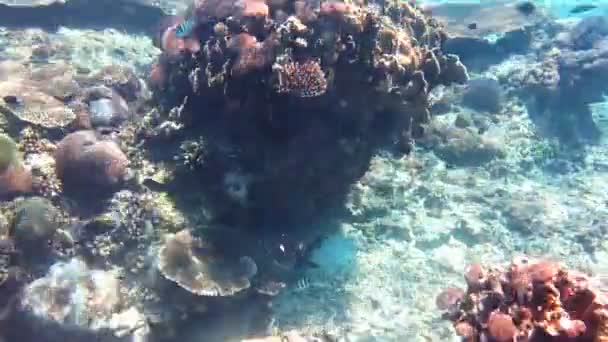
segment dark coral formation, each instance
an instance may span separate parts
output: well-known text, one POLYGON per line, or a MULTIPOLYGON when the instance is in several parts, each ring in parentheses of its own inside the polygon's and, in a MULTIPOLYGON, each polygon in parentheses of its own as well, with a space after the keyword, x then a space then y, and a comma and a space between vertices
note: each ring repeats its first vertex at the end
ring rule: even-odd
POLYGON ((179 108, 169 116, 177 130, 183 125, 193 141, 204 137, 208 153, 200 170, 202 182, 245 210, 245 215, 230 215, 230 220, 239 220, 243 217, 255 224, 281 220, 314 219, 321 212, 339 207, 348 188, 366 170, 370 157, 379 147, 393 144, 403 152, 409 151, 412 139, 423 135, 423 126, 429 119, 428 92, 437 85, 465 82, 468 78, 466 69, 456 56, 442 52, 445 36, 440 25, 413 4, 398 2, 387 4, 386 15, 350 3, 303 1, 268 2, 261 0, 197 0, 185 17, 173 17, 163 22, 156 41, 164 53, 151 72, 151 83, 158 91, 155 97, 167 108, 179 108), (192 32, 185 35, 176 31, 193 24, 192 32), (239 186, 239 191, 233 191, 234 179, 239 186), (219 190, 217 184, 226 185, 219 190))
POLYGON ((531 261, 526 258, 518 258, 505 268, 487 268, 479 264, 474 264, 467 268, 465 275, 467 291, 456 288, 447 288, 437 298, 438 308, 444 311, 444 317, 452 321, 456 332, 465 341, 550 341, 595 342, 608 340, 608 314, 606 296, 598 289, 593 287, 591 277, 568 269, 550 261, 544 260, 531 261))

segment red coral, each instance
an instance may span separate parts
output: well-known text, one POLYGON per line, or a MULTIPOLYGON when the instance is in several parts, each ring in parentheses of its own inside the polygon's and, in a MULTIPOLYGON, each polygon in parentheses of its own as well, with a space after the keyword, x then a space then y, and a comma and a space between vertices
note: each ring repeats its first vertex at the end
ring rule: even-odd
POLYGON ((324 73, 320 65, 317 61, 311 59, 302 63, 292 62, 278 67, 278 92, 292 94, 301 97, 316 97, 324 94, 327 89, 327 81, 324 73))
POLYGON ((236 52, 237 56, 234 62, 231 70, 233 76, 241 76, 254 71, 259 71, 269 67, 275 59, 275 50, 278 43, 275 36, 271 34, 267 39, 259 43, 255 37, 247 33, 241 33, 230 39, 228 46, 232 51, 236 52))

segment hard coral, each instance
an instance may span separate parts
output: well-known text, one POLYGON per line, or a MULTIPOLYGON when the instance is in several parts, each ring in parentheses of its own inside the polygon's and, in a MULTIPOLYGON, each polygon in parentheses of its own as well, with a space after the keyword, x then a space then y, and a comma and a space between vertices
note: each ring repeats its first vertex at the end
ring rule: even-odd
POLYGON ((118 145, 112 141, 106 140, 100 140, 95 132, 91 131, 80 131, 67 135, 58 145, 55 153, 56 167, 56 172, 58 176, 66 186, 71 185, 97 186, 104 187, 113 187, 119 184, 124 178, 129 161, 118 145))
MULTIPOLYGON (((590 287, 590 278, 577 272, 570 271, 553 262, 544 260, 530 261, 524 258, 514 261, 506 271, 491 268, 490 275, 480 283, 469 286, 457 309, 449 308, 445 316, 452 321, 457 334, 467 341, 528 341, 532 342, 557 341, 583 342, 590 341, 605 341, 608 329, 607 308, 608 303, 599 290, 590 287), (523 290, 529 296, 523 297, 518 292, 523 290), (470 336, 469 332, 474 332, 475 336, 470 336)), ((445 297, 445 291, 439 295, 438 300, 445 297)), ((470 276, 468 271, 466 277, 468 283, 470 276)), ((475 270, 480 266, 475 265, 471 268, 475 270)))
POLYGON ((188 230, 183 230, 175 234, 170 234, 166 237, 164 245, 160 248, 158 256, 158 268, 162 276, 174 282, 192 294, 200 296, 232 296, 250 287, 250 280, 257 272, 257 267, 254 261, 249 257, 245 256, 236 261, 227 260, 199 239, 195 238, 188 230))
MULTIPOLYGON (((252 177, 247 198, 256 199, 240 206, 245 212, 226 219, 281 219, 313 218, 320 211, 337 209, 352 184, 365 172, 371 155, 384 144, 397 143, 405 153, 413 140, 421 136, 430 117, 428 95, 438 85, 467 81, 466 69, 456 56, 446 55, 442 49, 445 37, 442 27, 414 6, 400 7, 395 18, 384 16, 372 9, 341 1, 321 2, 314 0, 283 1, 241 0, 196 0, 186 17, 196 20, 194 30, 202 46, 200 53, 170 61, 160 58, 156 77, 163 90, 157 94, 162 105, 178 109, 180 124, 193 127, 189 132, 201 135, 212 149, 228 145, 238 152, 230 163, 252 177), (308 191, 311 186, 321 189, 321 193, 308 191)), ((208 172, 215 178, 204 178, 217 185, 230 171, 222 161, 226 156, 217 156, 195 171, 208 172)))
POLYGON ((16 143, 8 136, 0 133, 0 196, 4 196, 21 193, 26 193, 32 191, 32 176, 30 171, 24 167, 19 157, 16 143))
POLYGON ((277 65, 275 67, 278 77, 278 83, 277 88, 279 93, 286 93, 295 95, 301 97, 316 97, 324 94, 327 89, 327 81, 324 73, 318 62, 313 60, 308 60, 302 63, 292 62, 281 66, 277 65))

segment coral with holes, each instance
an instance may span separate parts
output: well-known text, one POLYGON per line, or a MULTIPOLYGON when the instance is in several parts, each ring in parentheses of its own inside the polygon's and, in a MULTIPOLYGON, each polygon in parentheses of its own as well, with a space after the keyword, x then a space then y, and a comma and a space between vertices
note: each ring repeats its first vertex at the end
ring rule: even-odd
POLYGON ((370 158, 379 148, 394 144, 401 154, 410 150, 412 140, 421 136, 430 116, 428 94, 436 86, 468 81, 467 69, 456 56, 443 53, 442 45, 446 38, 441 26, 419 8, 408 2, 389 2, 391 17, 354 3, 343 2, 239 0, 197 0, 183 17, 168 18, 157 33, 163 53, 151 72, 151 83, 157 86, 156 97, 166 112, 178 112, 179 116, 164 118, 178 123, 171 126, 183 127, 188 140, 205 139, 209 146, 209 158, 194 176, 217 199, 216 216, 254 226, 275 221, 306 222, 325 212, 339 209, 349 188, 367 169, 370 158), (236 205, 230 194, 213 185, 223 182, 225 174, 246 174, 249 180, 245 196, 236 205), (196 51, 161 43, 164 37, 173 37, 179 33, 180 39, 197 39, 201 47, 196 51))
POLYGON ((539 342, 544 341, 599 342, 608 340, 608 302, 603 289, 596 287, 592 277, 547 260, 532 260, 522 257, 515 260, 507 267, 488 267, 478 264, 470 265, 465 272, 467 291, 456 288, 448 288, 437 296, 437 307, 444 312, 444 317, 452 322, 456 333, 465 341, 522 341, 539 342))

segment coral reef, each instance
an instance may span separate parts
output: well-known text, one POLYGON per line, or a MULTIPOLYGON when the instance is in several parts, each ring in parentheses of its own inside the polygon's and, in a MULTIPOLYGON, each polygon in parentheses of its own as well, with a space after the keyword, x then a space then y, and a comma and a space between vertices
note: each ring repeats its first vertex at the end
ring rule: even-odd
MULTIPOLYGON (((184 17, 170 18, 159 27, 156 44, 164 51, 154 69, 152 84, 157 88, 156 97, 166 110, 179 108, 178 117, 170 115, 161 124, 166 125, 170 122, 196 140, 203 137, 207 151, 205 161, 196 173, 202 175, 207 188, 239 178, 243 180, 236 191, 224 191, 225 201, 240 204, 242 214, 230 215, 231 219, 246 225, 257 225, 273 221, 301 222, 316 218, 324 211, 339 210, 349 187, 367 168, 370 157, 379 147, 396 144, 406 153, 411 147, 412 139, 422 136, 422 125, 429 121, 428 94, 435 86, 466 82, 469 78, 466 69, 457 56, 444 53, 442 47, 445 37, 441 27, 418 8, 408 3, 391 5, 393 16, 385 16, 355 4, 336 2, 313 4, 298 3, 294 10, 287 4, 259 1, 196 1, 184 17), (186 19, 194 23, 191 35, 183 37, 175 35, 186 19), (200 51, 189 44, 191 38, 200 41, 200 51), (310 187, 320 190, 313 194, 310 187)), ((217 216, 227 217, 220 211, 217 216)))
POLYGON ((591 278, 585 274, 570 270, 551 261, 541 260, 534 261, 523 257, 515 260, 506 268, 493 267, 487 268, 478 264, 471 265, 465 272, 465 278, 468 286, 466 292, 457 288, 447 288, 437 298, 438 308, 445 312, 444 317, 452 321, 456 332, 465 341, 489 340, 497 341, 603 341, 606 337, 606 298, 601 290, 593 287, 591 278))

